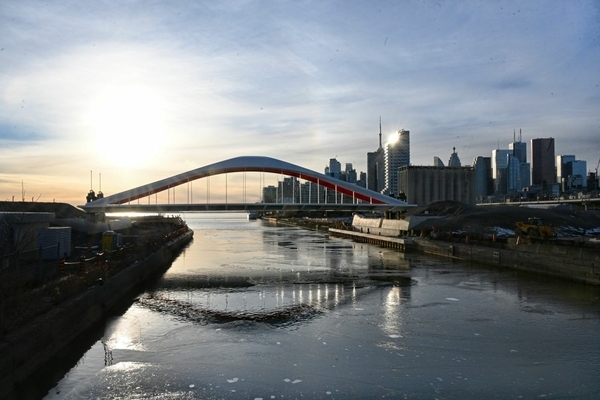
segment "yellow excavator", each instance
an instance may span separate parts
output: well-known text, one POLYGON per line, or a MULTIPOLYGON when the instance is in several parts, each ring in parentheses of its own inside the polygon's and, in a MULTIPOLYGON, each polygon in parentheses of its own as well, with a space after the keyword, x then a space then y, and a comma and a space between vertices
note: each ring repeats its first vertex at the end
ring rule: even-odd
POLYGON ((531 217, 533 218, 528 218, 528 222, 516 222, 515 227, 515 232, 519 237, 541 238, 548 239, 556 236, 556 230, 548 225, 545 225, 541 219, 536 217, 531 217))

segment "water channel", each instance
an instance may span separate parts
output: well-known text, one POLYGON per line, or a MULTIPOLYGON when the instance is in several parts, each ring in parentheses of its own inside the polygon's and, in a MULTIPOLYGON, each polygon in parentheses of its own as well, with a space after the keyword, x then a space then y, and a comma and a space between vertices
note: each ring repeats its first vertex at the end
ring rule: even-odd
POLYGON ((173 263, 170 269, 123 313, 107 320, 101 336, 47 394, 45 399, 122 399, 126 398, 193 399, 242 398, 246 399, 425 398, 451 399, 506 398, 600 398, 600 288, 415 254, 406 254, 298 228, 275 226, 263 221, 247 221, 244 215, 216 215, 188 214, 183 217, 195 231, 194 240, 173 263))

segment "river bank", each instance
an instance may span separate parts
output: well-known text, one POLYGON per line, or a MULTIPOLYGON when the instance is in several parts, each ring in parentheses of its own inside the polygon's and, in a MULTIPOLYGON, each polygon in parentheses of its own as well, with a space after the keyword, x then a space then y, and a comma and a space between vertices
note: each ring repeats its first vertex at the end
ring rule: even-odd
MULTIPOLYGON (((555 277, 600 286, 600 255, 596 248, 574 241, 542 241, 538 242, 522 241, 513 237, 499 239, 493 234, 486 239, 482 234, 477 241, 468 237, 452 239, 452 235, 436 235, 435 232, 407 235, 409 231, 406 221, 398 220, 385 220, 377 218, 363 218, 355 215, 351 228, 344 230, 330 229, 330 233, 357 241, 372 242, 384 247, 398 248, 402 251, 413 251, 466 261, 555 277), (397 242, 402 239, 402 246, 397 242), (453 240, 443 240, 449 237, 453 240)), ((437 223, 441 220, 435 219, 433 223, 437 223)))
MULTIPOLYGON (((412 220, 389 220, 381 218, 365 218, 355 214, 351 224, 342 221, 286 218, 269 218, 270 222, 285 225, 302 227, 307 229, 327 231, 334 235, 348 238, 358 242, 370 243, 404 252, 412 251, 493 266, 549 276, 589 284, 600 285, 600 254, 595 247, 585 246, 576 241, 563 240, 551 242, 543 242, 520 241, 513 237, 500 237, 490 233, 487 238, 480 234, 476 240, 469 237, 460 237, 453 240, 442 240, 451 236, 437 235, 425 231, 422 235, 410 225, 412 220)), ((442 219, 433 219, 432 225, 439 223, 442 219)), ((420 225, 423 220, 417 220, 420 225)))
POLYGON ((404 238, 390 237, 347 230, 330 229, 329 232, 334 235, 347 238, 357 242, 370 243, 383 247, 397 249, 403 252, 411 251, 491 266, 544 275, 589 284, 600 285, 600 256, 597 251, 580 247, 569 247, 538 243, 517 244, 516 239, 509 239, 505 245, 501 243, 484 245, 473 243, 461 243, 430 239, 422 237, 404 238))
MULTIPOLYGON (((146 282, 167 269, 172 261, 193 238, 193 232, 185 226, 180 228, 165 239, 163 244, 153 243, 151 250, 144 258, 135 261, 123 268, 109 274, 103 264, 96 268, 106 279, 91 279, 95 284, 88 286, 82 291, 59 303, 54 305, 46 312, 6 335, 0 345, 0 398, 19 398, 18 390, 28 377, 45 364, 55 355, 66 348, 72 340, 101 320, 116 306, 123 301, 134 296, 146 282)), ((76 278, 86 284, 86 276, 76 278)))

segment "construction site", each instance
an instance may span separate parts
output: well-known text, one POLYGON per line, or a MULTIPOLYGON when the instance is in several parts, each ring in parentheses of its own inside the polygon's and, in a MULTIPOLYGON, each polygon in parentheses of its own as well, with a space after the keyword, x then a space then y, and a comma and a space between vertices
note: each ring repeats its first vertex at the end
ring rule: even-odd
POLYGON ((600 210, 575 210, 562 206, 547 208, 504 206, 485 207, 445 201, 416 209, 398 219, 375 218, 368 216, 355 215, 350 226, 344 229, 329 229, 330 233, 357 241, 396 249, 406 252, 419 252, 503 268, 529 272, 596 285, 600 285, 600 210))

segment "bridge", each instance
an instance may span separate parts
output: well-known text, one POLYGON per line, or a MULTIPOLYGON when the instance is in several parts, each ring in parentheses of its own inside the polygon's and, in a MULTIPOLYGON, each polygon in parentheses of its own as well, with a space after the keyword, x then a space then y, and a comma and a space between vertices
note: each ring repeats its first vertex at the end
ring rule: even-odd
MULTIPOLYGON (((182 173, 157 181, 92 201, 80 207, 88 213, 109 212, 146 212, 150 213, 175 212, 218 212, 251 211, 261 212, 276 211, 334 211, 367 212, 372 211, 391 212, 402 211, 415 206, 389 196, 283 161, 272 158, 259 156, 243 156, 222 161, 182 173), (218 175, 226 175, 232 173, 244 173, 243 192, 246 193, 245 172, 256 172, 283 175, 310 182, 302 194, 302 186, 297 187, 300 193, 295 193, 292 199, 301 198, 309 199, 304 202, 287 201, 276 203, 257 202, 253 203, 227 201, 227 182, 225 186, 225 202, 215 203, 208 202, 195 204, 189 197, 186 203, 170 203, 170 199, 166 204, 151 203, 151 196, 200 179, 218 175), (326 196, 328 191, 333 191, 333 196, 326 196), (147 198, 147 205, 139 200, 147 198), (316 189, 316 193, 310 192, 316 189)), ((296 185, 292 185, 295 191, 296 185)))

